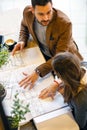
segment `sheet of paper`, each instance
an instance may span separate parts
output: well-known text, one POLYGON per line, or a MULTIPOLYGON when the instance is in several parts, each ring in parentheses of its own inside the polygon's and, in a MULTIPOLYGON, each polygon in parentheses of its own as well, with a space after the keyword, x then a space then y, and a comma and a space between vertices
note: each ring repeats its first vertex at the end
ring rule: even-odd
POLYGON ((34 65, 30 65, 32 66, 29 66, 18 69, 12 71, 0 72, 0 82, 3 83, 6 88, 7 92, 7 95, 4 100, 4 104, 8 107, 5 107, 8 114, 10 114, 12 104, 14 95, 16 92, 17 91, 19 92, 19 96, 20 100, 23 100, 25 104, 29 103, 30 104, 29 106, 31 113, 32 116, 34 117, 38 116, 42 114, 48 113, 49 111, 53 111, 67 105, 66 103, 65 105, 63 98, 61 94, 57 93, 54 100, 49 99, 47 100, 42 100, 38 98, 39 95, 41 90, 49 86, 50 86, 50 85, 53 81, 54 80, 51 74, 49 74, 43 78, 39 78, 39 79, 36 83, 33 89, 29 90, 29 88, 25 89, 21 88, 20 87, 18 83, 23 77, 23 76, 22 72, 26 72, 30 73, 37 67, 34 65), (11 105, 8 105, 9 104, 11 105))
POLYGON ((25 49, 22 51, 15 52, 17 53, 13 56, 10 54, 8 62, 0 68, 0 71, 6 71, 21 68, 19 67, 24 67, 28 65, 30 66, 31 65, 38 64, 39 65, 45 62, 45 60, 42 54, 41 53, 39 48, 37 47, 32 47, 34 48, 25 49))
POLYGON ((38 124, 36 123, 41 123, 42 122, 50 119, 56 117, 61 116, 59 115, 64 114, 70 112, 71 112, 70 107, 68 106, 66 107, 62 107, 62 109, 58 109, 55 111, 49 112, 47 113, 34 118, 35 123, 38 124))
MULTIPOLYGON (((54 79, 51 73, 47 75, 43 78, 39 78, 37 82, 36 82, 34 87, 30 90, 29 91, 29 87, 25 89, 20 87, 18 83, 24 78, 23 72, 28 73, 26 74, 31 74, 34 69, 39 65, 45 62, 45 61, 38 47, 34 47, 36 48, 26 49, 21 52, 17 52, 15 56, 14 57, 10 56, 10 60, 9 60, 8 64, 4 65, 1 69, 0 67, 0 83, 2 83, 5 87, 6 91, 7 89, 7 94, 4 100, 3 101, 4 106, 7 115, 10 115, 11 113, 13 101, 14 95, 16 92, 16 90, 19 94, 19 97, 21 101, 22 99, 24 104, 30 103, 29 104, 29 108, 31 112, 32 117, 37 117, 37 116, 45 114, 61 108, 68 105, 65 102, 64 104, 64 100, 61 94, 57 92, 54 100, 53 100, 50 98, 43 100, 39 99, 38 97, 41 91, 42 90, 47 87, 49 87, 51 83, 52 83, 54 79)), ((28 115, 27 114, 27 119, 29 119, 28 115)))

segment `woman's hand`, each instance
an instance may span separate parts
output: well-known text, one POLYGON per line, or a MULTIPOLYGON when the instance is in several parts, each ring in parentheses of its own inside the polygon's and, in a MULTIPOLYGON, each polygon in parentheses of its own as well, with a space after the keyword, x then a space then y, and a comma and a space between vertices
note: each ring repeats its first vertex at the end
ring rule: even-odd
POLYGON ((54 99, 54 97, 56 93, 56 92, 58 89, 58 84, 54 82, 53 82, 50 87, 46 88, 42 90, 39 96, 39 98, 44 99, 50 97, 53 99, 54 99))

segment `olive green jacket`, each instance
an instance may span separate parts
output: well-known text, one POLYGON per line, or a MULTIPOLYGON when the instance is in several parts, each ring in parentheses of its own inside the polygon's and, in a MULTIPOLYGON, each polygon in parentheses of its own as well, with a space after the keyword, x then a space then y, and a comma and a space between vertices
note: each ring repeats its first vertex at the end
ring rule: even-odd
MULTIPOLYGON (((63 52, 68 51, 77 55, 81 60, 83 59, 78 50, 78 48, 75 42, 72 37, 72 24, 68 17, 62 12, 59 10, 57 10, 53 8, 53 17, 51 21, 47 27, 46 34, 46 42, 50 52, 52 56, 54 56, 56 54, 60 52, 63 52)), ((23 14, 23 18, 21 24, 20 32, 19 41, 24 41, 26 45, 29 38, 29 34, 31 34, 35 42, 38 44, 38 41, 36 36, 34 32, 34 28, 33 24, 34 24, 35 17, 29 9, 29 6, 27 6, 24 10, 23 14)), ((42 77, 46 75, 47 74, 52 71, 52 64, 51 66, 52 59, 53 57, 52 58, 45 63, 44 63, 37 67, 38 68, 40 72, 42 77)))

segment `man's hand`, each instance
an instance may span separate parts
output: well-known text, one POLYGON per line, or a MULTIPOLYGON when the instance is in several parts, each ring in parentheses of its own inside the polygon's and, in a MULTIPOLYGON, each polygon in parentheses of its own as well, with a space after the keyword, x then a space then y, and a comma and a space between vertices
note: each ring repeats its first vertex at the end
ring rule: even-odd
POLYGON ((23 73, 25 76, 26 77, 19 82, 20 87, 27 88, 25 87, 29 87, 29 89, 33 88, 35 83, 39 77, 39 76, 35 71, 30 75, 29 75, 25 73, 23 73))
POLYGON ((12 51, 12 55, 14 55, 16 51, 21 50, 22 51, 24 47, 25 43, 21 41, 22 42, 19 42, 15 45, 13 50, 12 51))

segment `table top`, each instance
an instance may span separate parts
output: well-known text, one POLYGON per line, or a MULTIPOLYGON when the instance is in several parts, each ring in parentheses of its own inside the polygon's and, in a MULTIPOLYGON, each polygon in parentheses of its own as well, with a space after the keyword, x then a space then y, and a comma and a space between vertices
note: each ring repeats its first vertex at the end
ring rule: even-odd
MULTIPOLYGON (((67 113, 70 112, 70 109, 64 101, 63 96, 59 93, 57 93, 54 100, 53 100, 50 98, 43 100, 39 99, 38 96, 41 90, 47 87, 52 83, 54 79, 51 73, 50 73, 43 78, 39 78, 39 79, 36 83, 33 89, 29 90, 30 89, 22 89, 18 84, 18 83, 23 77, 22 72, 32 73, 33 70, 39 65, 45 62, 45 60, 40 51, 38 47, 32 47, 34 48, 24 49, 23 52, 17 52, 15 56, 11 56, 9 62, 0 69, 0 82, 4 84, 7 91, 7 94, 4 100, 3 99, 3 103, 6 109, 5 110, 7 115, 10 115, 12 109, 13 99, 16 92, 16 91, 19 92, 19 98, 24 101, 24 104, 29 103, 29 108, 31 112, 26 115, 26 120, 20 123, 20 125, 22 125, 28 122, 29 122, 30 119, 35 119, 35 123, 38 128, 38 130, 43 130, 41 129, 43 128, 37 126, 43 126, 40 124, 44 124, 42 122, 46 122, 47 120, 51 121, 51 119, 55 119, 55 117, 59 119, 59 116, 67 113), (63 111, 59 111, 64 108, 65 108, 67 109, 63 111), (45 115, 48 114, 47 116, 42 116, 43 115, 45 115), (29 58, 32 56, 32 59, 29 58), (39 122, 36 121, 39 119, 39 122), (50 112, 51 114, 51 115, 49 114, 50 112), (41 116, 41 118, 39 117, 41 116), (42 121, 41 120, 42 118, 42 121)), ((77 128, 77 127, 76 123, 74 123, 76 128, 77 128)), ((70 123, 73 119, 70 121, 70 117, 69 118, 70 123)), ((45 130, 45 128, 43 129, 44 130, 45 130)), ((75 129, 77 130, 79 129, 75 129)))

